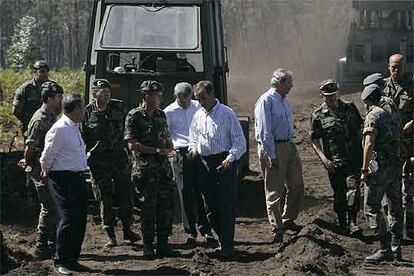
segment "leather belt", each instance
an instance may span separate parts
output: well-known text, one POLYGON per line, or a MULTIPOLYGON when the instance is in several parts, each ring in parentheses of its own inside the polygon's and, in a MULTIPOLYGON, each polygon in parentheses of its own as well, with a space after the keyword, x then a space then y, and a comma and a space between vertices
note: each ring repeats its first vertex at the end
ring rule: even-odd
POLYGON ((286 139, 284 140, 275 140, 276 143, 284 143, 289 142, 292 140, 290 139, 286 139))

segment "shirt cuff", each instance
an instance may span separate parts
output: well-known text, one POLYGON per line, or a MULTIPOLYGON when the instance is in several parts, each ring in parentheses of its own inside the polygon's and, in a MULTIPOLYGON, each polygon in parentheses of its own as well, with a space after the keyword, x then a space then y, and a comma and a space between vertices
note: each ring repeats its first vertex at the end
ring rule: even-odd
POLYGON ((234 162, 236 159, 236 157, 231 153, 230 152, 226 158, 226 160, 230 162, 234 162))

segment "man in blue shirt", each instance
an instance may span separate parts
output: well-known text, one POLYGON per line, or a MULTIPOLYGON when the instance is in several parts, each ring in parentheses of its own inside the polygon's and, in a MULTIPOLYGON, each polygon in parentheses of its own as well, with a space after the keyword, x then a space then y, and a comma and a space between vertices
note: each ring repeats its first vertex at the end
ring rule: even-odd
POLYGON ((264 178, 264 183, 268 216, 274 235, 274 242, 282 242, 284 231, 288 229, 295 231, 299 231, 301 227, 295 224, 294 221, 297 217, 301 208, 304 194, 301 160, 296 146, 292 140, 295 136, 293 122, 293 115, 288 101, 286 97, 293 85, 292 80, 292 73, 285 69, 279 68, 273 74, 271 80, 271 88, 260 97, 256 103, 254 112, 255 120, 255 136, 258 143, 258 153, 262 171, 264 178), (283 200, 283 196, 284 190, 286 190, 286 199, 283 200), (284 200, 285 206, 281 205, 284 200))

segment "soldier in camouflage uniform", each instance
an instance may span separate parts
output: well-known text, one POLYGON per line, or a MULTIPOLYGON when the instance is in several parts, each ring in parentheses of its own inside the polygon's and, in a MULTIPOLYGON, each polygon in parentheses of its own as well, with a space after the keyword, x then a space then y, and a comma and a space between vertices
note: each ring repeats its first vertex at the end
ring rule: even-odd
POLYGON ((34 78, 27 81, 16 90, 13 102, 13 107, 12 111, 19 121, 20 121, 23 135, 26 136, 25 134, 30 120, 35 111, 42 105, 41 92, 41 87, 44 82, 48 81, 48 75, 49 67, 47 63, 42 60, 38 60, 32 66, 34 74, 34 78))
MULTIPOLYGON (((382 94, 380 101, 378 105, 392 116, 392 123, 391 127, 394 134, 394 139, 395 143, 400 144, 396 146, 400 148, 401 136, 402 124, 402 120, 400 112, 393 99, 389 97, 382 94)), ((370 85, 370 84, 374 84, 378 85, 381 89, 383 91, 385 84, 382 73, 373 73, 365 78, 363 81, 364 88, 370 85)), ((388 200, 385 193, 382 203, 385 212, 388 213, 388 200)), ((398 171, 402 171, 403 160, 401 160, 400 165, 401 169, 398 171)))
POLYGON ((391 76, 385 79, 385 87, 383 91, 384 95, 393 99, 400 112, 402 133, 401 136, 401 156, 403 164, 402 173, 402 180, 405 192, 409 194, 414 194, 413 172, 413 168, 410 162, 410 159, 413 155, 413 142, 414 144, 413 135, 413 131, 409 129, 413 122, 413 99, 414 83, 412 74, 404 74, 405 65, 404 58, 401 54, 394 54, 389 59, 389 66, 388 68, 391 76))
POLYGON ((329 79, 321 83, 320 88, 320 92, 324 102, 321 106, 315 109, 312 115, 310 133, 312 145, 328 172, 329 180, 334 192, 334 209, 338 216, 339 223, 341 230, 352 233, 356 233, 359 229, 356 223, 357 215, 360 204, 359 200, 360 196, 359 185, 359 169, 361 165, 362 159, 361 137, 360 133, 362 124, 362 119, 355 105, 351 102, 345 102, 337 97, 338 86, 334 80, 329 79), (320 139, 322 139, 323 148, 321 145, 320 139))
POLYGON ((41 205, 38 223, 38 231, 36 241, 36 247, 34 251, 35 256, 42 259, 51 258, 54 252, 49 252, 48 242, 54 242, 57 220, 55 207, 47 185, 40 175, 41 169, 39 159, 41 153, 44 147, 45 136, 48 131, 56 121, 56 117, 60 112, 63 90, 56 82, 48 81, 41 86, 41 96, 43 104, 33 115, 28 126, 26 144, 24 155, 24 159, 21 161, 21 165, 26 167, 26 170, 34 183, 38 194, 38 199, 41 205))
MULTIPOLYGON (((26 132, 28 127, 29 122, 36 110, 40 108, 42 104, 41 91, 41 87, 44 82, 48 81, 48 76, 49 66, 44 60, 37 60, 32 66, 34 74, 34 78, 25 82, 16 90, 13 102, 12 112, 20 122, 22 134, 25 140, 27 136, 26 132)), ((26 177, 26 183, 27 199, 28 205, 33 205, 36 201, 36 191, 33 182, 28 174, 26 177)))
POLYGON ((130 166, 126 151, 126 144, 123 139, 124 123, 126 112, 125 104, 121 100, 111 99, 111 85, 107 80, 103 79, 94 80, 91 88, 93 100, 86 108, 85 116, 81 126, 83 138, 85 142, 88 153, 88 165, 91 171, 92 179, 92 187, 95 198, 100 202, 100 209, 103 228, 106 232, 109 238, 104 247, 115 247, 117 243, 114 228, 116 225, 115 215, 113 211, 114 201, 114 189, 117 196, 119 205, 120 217, 122 222, 124 239, 133 242, 140 240, 139 235, 131 231, 130 227, 133 220, 133 192, 130 177, 130 166))
POLYGON ((141 214, 141 227, 144 244, 144 258, 151 259, 155 257, 153 246, 154 237, 157 236, 157 250, 156 252, 159 257, 177 255, 168 245, 168 237, 171 227, 172 195, 174 187, 171 167, 168 158, 176 155, 170 137, 167 123, 165 113, 158 108, 163 87, 159 82, 153 81, 145 81, 140 85, 140 90, 142 94, 142 102, 140 106, 131 110, 126 117, 124 139, 128 141, 128 146, 132 153, 133 166, 132 173, 132 180, 135 188, 139 188, 143 198, 141 214))
POLYGON ((364 211, 369 223, 370 227, 375 230, 378 234, 380 242, 380 250, 374 254, 366 257, 366 261, 370 262, 391 261, 395 258, 401 259, 401 245, 403 222, 403 215, 401 185, 399 178, 399 151, 398 142, 396 143, 394 134, 391 125, 393 124, 391 115, 378 106, 381 96, 381 89, 378 85, 372 84, 365 88, 361 95, 361 99, 364 103, 368 111, 365 117, 363 132, 363 164, 361 170, 361 182, 364 183, 364 211), (386 220, 381 210, 382 208, 381 203, 384 193, 386 194, 390 205, 389 211, 391 218, 389 220, 392 237, 391 238, 387 230, 386 220))

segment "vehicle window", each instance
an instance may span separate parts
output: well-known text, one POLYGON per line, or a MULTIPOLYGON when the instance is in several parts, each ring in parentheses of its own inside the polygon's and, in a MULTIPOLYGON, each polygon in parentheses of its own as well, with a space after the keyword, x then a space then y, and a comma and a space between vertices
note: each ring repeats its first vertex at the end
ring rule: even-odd
POLYGON ((365 52, 364 45, 356 45, 354 51, 354 57, 356 62, 360 62, 360 63, 364 62, 364 58, 365 52))
POLYGON ((372 45, 371 54, 371 61, 374 62, 382 62, 384 59, 384 47, 383 47, 380 45, 372 45))
POLYGON ((146 49, 158 49, 163 50, 167 49, 195 51, 196 50, 201 51, 200 36, 199 7, 195 6, 177 7, 158 7, 117 5, 115 6, 110 6, 107 15, 107 19, 103 27, 103 31, 100 42, 101 48, 123 48, 146 49))
POLYGON ((143 71, 164 72, 203 72, 204 70, 202 53, 163 52, 111 52, 106 55, 106 69, 108 72, 121 73, 127 73, 143 71))

